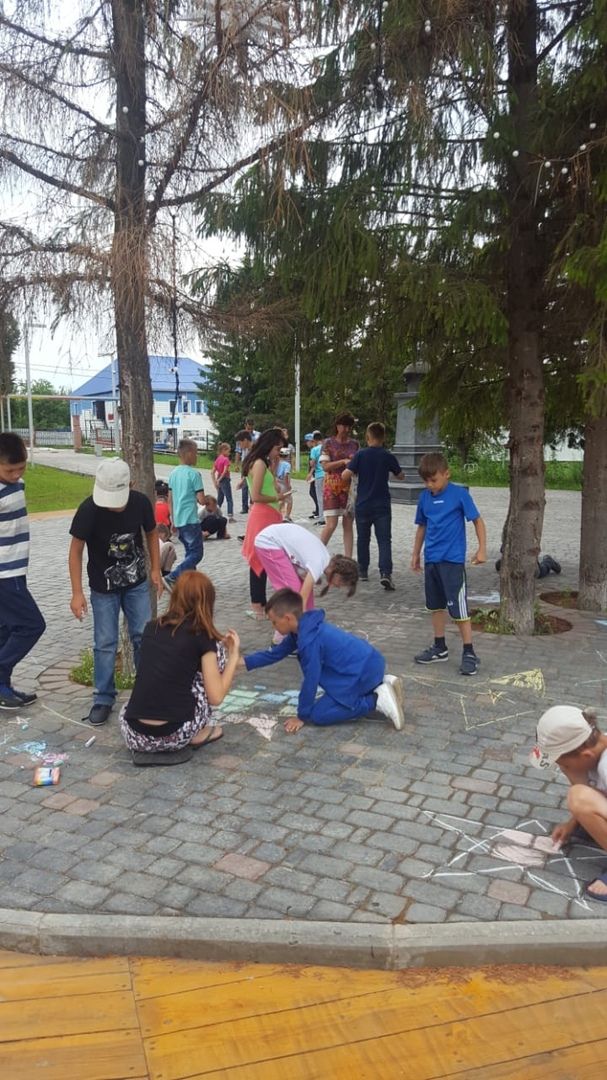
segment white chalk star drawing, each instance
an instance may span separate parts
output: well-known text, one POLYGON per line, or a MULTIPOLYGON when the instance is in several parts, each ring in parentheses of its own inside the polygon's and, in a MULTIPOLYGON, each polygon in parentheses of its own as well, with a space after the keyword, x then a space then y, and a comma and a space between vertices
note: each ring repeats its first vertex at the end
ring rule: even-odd
POLYGON ((544 696, 546 688, 543 673, 539 668, 490 678, 475 683, 471 690, 466 693, 453 688, 455 684, 449 680, 432 678, 428 676, 407 674, 404 678, 415 682, 429 689, 438 689, 441 695, 448 694, 458 700, 464 721, 466 731, 535 714, 535 709, 519 709, 513 694, 516 690, 530 691, 539 697, 544 696), (478 717, 473 714, 479 712, 478 717))
POLYGON ((448 831, 456 832, 468 846, 451 857, 443 868, 432 870, 424 876, 426 880, 483 876, 506 876, 514 871, 523 873, 523 880, 537 887, 569 899, 585 910, 593 910, 584 893, 583 863, 599 862, 604 852, 590 844, 576 840, 574 856, 555 848, 542 823, 535 819, 524 821, 514 828, 501 828, 489 825, 481 825, 481 838, 469 836, 467 829, 479 824, 453 815, 423 811, 434 824, 448 831), (484 855, 496 865, 471 870, 465 868, 470 855, 484 855), (548 871, 563 878, 562 888, 541 876, 538 870, 548 871), (527 826, 536 826, 541 833, 525 832, 527 826))

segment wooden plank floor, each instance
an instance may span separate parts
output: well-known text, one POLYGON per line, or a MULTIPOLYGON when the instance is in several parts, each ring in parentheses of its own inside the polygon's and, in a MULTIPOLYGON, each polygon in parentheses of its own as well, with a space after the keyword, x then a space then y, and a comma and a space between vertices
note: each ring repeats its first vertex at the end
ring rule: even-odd
POLYGON ((171 960, 109 958, 97 960, 38 957, 0 951, 0 1076, 9 1080, 145 1080, 373 1080, 453 1078, 460 1080, 601 1080, 607 1075, 607 968, 501 967, 389 973, 332 968, 206 963, 171 960))

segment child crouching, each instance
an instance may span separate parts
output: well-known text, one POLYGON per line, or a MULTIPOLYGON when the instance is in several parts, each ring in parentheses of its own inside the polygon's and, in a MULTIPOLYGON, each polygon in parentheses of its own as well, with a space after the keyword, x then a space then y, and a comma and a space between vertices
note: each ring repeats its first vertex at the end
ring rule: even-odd
MULTIPOLYGON (((599 731, 593 711, 584 711, 572 706, 556 706, 547 710, 540 719, 537 729, 538 748, 544 760, 538 764, 557 764, 571 784, 567 798, 567 805, 571 816, 567 822, 556 826, 552 833, 552 840, 561 845, 568 843, 574 835, 579 839, 591 839, 607 853, 607 736, 599 731)), ((585 887, 586 896, 607 903, 607 870, 585 887)))
POLYGON ((295 733, 306 723, 327 726, 358 719, 377 710, 390 719, 396 729, 401 731, 404 726, 401 682, 394 676, 385 674, 385 660, 378 650, 365 641, 328 623, 322 610, 304 611, 301 594, 285 587, 273 594, 266 606, 266 611, 275 630, 285 636, 282 642, 270 649, 256 652, 244 658, 244 665, 248 671, 273 664, 296 652, 304 677, 299 696, 297 717, 286 720, 285 731, 295 733), (320 698, 315 697, 319 687, 326 691, 320 698))

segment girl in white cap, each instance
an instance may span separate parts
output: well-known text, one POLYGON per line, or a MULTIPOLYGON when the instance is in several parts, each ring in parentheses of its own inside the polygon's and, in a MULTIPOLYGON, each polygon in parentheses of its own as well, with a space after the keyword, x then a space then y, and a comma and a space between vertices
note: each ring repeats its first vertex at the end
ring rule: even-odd
MULTIPOLYGON (((572 706, 555 706, 545 712, 538 723, 536 756, 540 767, 556 763, 572 785, 566 798, 571 817, 567 822, 556 826, 552 833, 552 841, 561 845, 566 844, 574 834, 580 835, 579 826, 602 849, 607 851, 607 736, 599 731, 593 710, 584 711, 572 706)), ((588 897, 607 903, 607 870, 587 885, 585 890, 588 897)))

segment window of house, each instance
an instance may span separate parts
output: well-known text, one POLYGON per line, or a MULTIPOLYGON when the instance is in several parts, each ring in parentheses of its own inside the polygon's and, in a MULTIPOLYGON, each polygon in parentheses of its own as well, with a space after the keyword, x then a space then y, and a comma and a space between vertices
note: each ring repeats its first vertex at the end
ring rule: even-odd
POLYGON ((190 412, 190 402, 188 399, 184 398, 182 400, 182 413, 185 414, 190 412))
POLYGON ((204 403, 202 400, 198 399, 195 403, 196 413, 199 414, 204 414, 205 410, 204 403))

